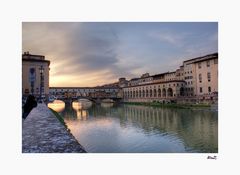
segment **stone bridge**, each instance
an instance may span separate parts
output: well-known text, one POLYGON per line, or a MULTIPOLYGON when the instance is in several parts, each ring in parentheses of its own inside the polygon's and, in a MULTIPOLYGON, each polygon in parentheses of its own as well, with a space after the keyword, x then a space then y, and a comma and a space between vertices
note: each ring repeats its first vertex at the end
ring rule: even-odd
POLYGON ((102 100, 106 99, 110 99, 114 101, 114 102, 118 102, 122 101, 122 98, 116 97, 99 97, 83 96, 81 96, 79 97, 62 98, 58 98, 58 99, 63 101, 66 102, 71 102, 75 100, 82 99, 87 99, 95 103, 101 103, 102 100))

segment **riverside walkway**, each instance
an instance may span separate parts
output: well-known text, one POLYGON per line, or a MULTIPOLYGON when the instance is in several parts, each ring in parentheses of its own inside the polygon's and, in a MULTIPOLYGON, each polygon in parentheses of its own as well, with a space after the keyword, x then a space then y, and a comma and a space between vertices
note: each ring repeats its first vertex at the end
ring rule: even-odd
POLYGON ((25 153, 82 153, 86 152, 82 146, 78 142, 71 133, 67 131, 67 130, 58 120, 45 104, 38 104, 38 106, 31 111, 27 118, 23 120, 22 129, 22 152, 25 153))

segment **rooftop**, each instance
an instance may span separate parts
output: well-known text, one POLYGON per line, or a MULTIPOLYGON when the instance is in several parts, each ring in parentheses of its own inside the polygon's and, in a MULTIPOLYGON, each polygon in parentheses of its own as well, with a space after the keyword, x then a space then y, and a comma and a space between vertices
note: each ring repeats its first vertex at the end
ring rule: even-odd
POLYGON ((45 62, 49 64, 47 65, 50 65, 50 61, 49 60, 45 60, 45 56, 41 55, 35 55, 31 54, 28 52, 24 52, 22 55, 22 61, 35 62, 45 62))
POLYGON ((182 63, 188 63, 186 62, 194 63, 207 60, 211 59, 218 58, 218 53, 215 53, 211 54, 199 57, 194 58, 192 59, 186 60, 182 63))

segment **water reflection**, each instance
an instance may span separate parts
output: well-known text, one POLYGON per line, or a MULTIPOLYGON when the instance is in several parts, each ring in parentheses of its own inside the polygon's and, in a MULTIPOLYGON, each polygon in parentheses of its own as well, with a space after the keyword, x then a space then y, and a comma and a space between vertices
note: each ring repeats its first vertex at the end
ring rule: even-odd
POLYGON ((77 119, 82 120, 87 120, 88 114, 88 113, 87 109, 91 107, 92 105, 92 104, 90 105, 89 103, 85 103, 76 101, 77 102, 72 102, 72 108, 76 111, 77 117, 77 119))
POLYGON ((111 107, 103 107, 99 105, 95 105, 84 111, 82 109, 80 114, 73 112, 71 106, 66 106, 66 109, 62 113, 68 126, 71 130, 73 134, 86 149, 89 152, 218 152, 218 118, 216 112, 205 110, 191 110, 179 109, 157 108, 143 106, 125 105, 114 105, 111 107))
POLYGON ((51 103, 48 103, 48 107, 56 111, 57 112, 62 112, 65 108, 65 103, 63 101, 59 100, 55 100, 51 103))
POLYGON ((120 123, 125 126, 131 123, 137 127, 143 128, 144 132, 148 133, 153 133, 166 134, 166 135, 170 134, 174 135, 183 140, 186 147, 189 151, 212 152, 217 152, 218 145, 218 129, 217 114, 218 113, 204 110, 192 110, 160 108, 147 107, 135 106, 126 106, 124 109, 125 118, 121 118, 120 123))
POLYGON ((101 107, 110 108, 108 107, 113 107, 114 104, 112 103, 101 103, 101 107))

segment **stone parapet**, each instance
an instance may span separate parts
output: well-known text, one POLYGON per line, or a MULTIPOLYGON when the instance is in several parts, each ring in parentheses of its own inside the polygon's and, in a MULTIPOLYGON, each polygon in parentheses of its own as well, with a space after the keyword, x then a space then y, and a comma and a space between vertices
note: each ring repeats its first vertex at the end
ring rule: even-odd
POLYGON ((38 106, 32 110, 27 118, 23 121, 22 128, 22 152, 25 153, 82 153, 86 152, 85 150, 78 142, 70 132, 66 129, 64 125, 59 122, 58 120, 45 104, 38 104, 38 106))

